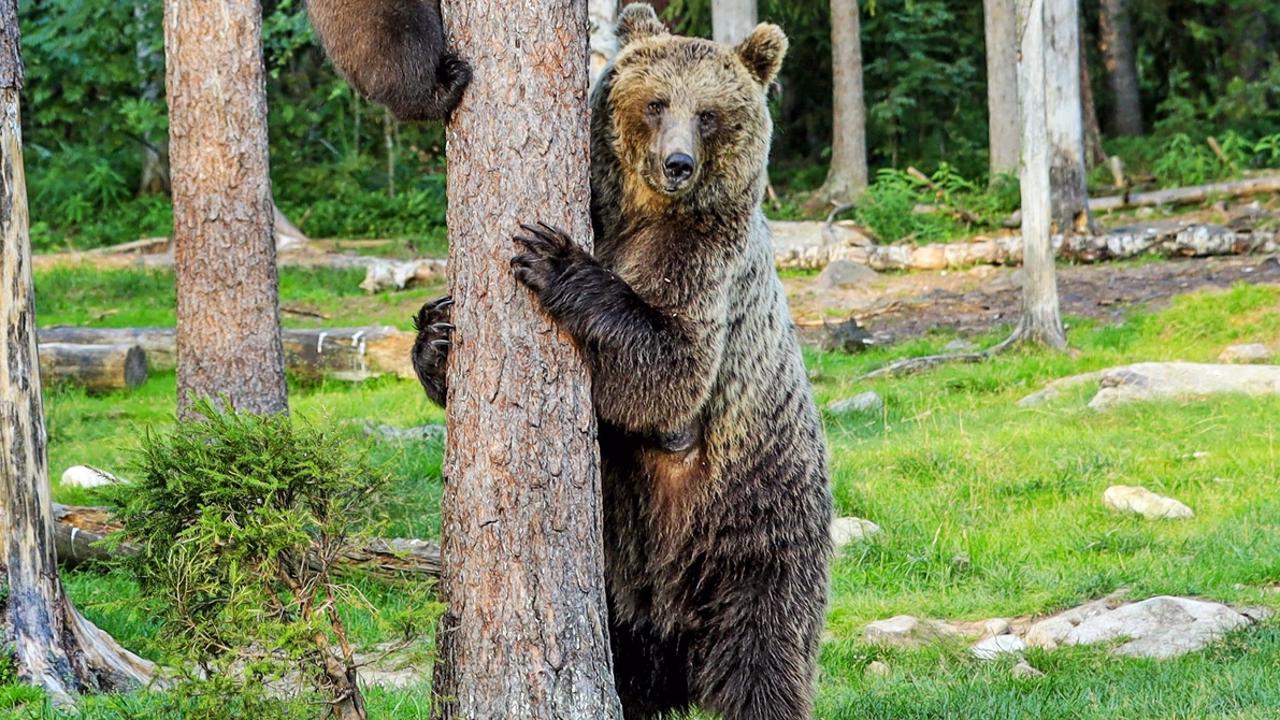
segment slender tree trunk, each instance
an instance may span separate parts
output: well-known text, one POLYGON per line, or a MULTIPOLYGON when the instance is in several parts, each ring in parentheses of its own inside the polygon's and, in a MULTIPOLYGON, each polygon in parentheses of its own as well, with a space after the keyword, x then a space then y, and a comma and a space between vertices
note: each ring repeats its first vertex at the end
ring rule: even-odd
POLYGON ((273 232, 273 204, 268 168, 265 85, 261 46, 261 10, 257 0, 167 0, 165 6, 166 77, 169 108, 177 288, 179 405, 183 412, 196 397, 227 398, 234 407, 261 413, 287 411, 287 402, 278 305, 277 273, 273 232))
POLYGON ((448 27, 459 52, 474 64, 475 79, 452 119, 447 135, 449 259, 455 330, 450 358, 445 494, 442 501, 442 595, 449 607, 441 621, 434 684, 436 718, 479 718, 605 720, 622 717, 613 682, 604 587, 599 461, 589 376, 570 342, 534 307, 530 293, 517 286, 509 264, 516 251, 511 239, 521 222, 542 221, 563 227, 574 237, 589 241, 587 4, 576 0, 472 0, 448 5, 448 27))
POLYGON ((7 653, 11 651, 18 677, 45 690, 56 705, 68 706, 79 691, 124 689, 148 680, 152 669, 150 664, 120 648, 112 639, 79 616, 64 593, 57 571, 47 463, 47 436, 44 424, 36 342, 28 210, 22 154, 19 93, 23 80, 15 0, 0 0, 0 243, 0 313, 5 339, 0 346, 0 457, 0 542, 3 546, 0 599, 3 610, 7 653))
POLYGON ((1019 110, 1017 69, 1018 41, 1016 33, 1015 0, 984 0, 984 20, 985 30, 989 126, 990 176, 993 180, 1001 174, 1017 173, 1020 161, 1021 127, 1019 110))
POLYGON ((1143 134, 1143 120, 1128 0, 1100 0, 1100 32, 1099 45, 1103 55, 1108 84, 1112 97, 1108 122, 1111 134, 1135 136, 1143 134))
POLYGON ((865 134, 865 112, 858 0, 831 0, 831 31, 833 51, 833 137, 831 166, 821 194, 826 198, 846 203, 867 188, 868 176, 865 134))
MULTIPOLYGON (((1048 116, 1048 139, 1050 163, 1050 184, 1053 200, 1051 217, 1055 227, 1062 233, 1083 232, 1091 230, 1092 222, 1087 203, 1085 144, 1080 77, 1079 0, 1043 0, 1045 10, 1044 23, 1044 58, 1045 100, 1048 116)), ((1025 4, 1030 0, 1018 0, 1025 4)))
POLYGON ((619 0, 588 0, 588 14, 590 26, 589 45, 591 53, 590 60, 590 81, 593 86, 605 67, 618 51, 617 42, 614 29, 619 8, 619 0))
POLYGON ((757 24, 757 0, 711 0, 713 33, 713 39, 718 43, 735 44, 745 39, 757 24))
MULTIPOLYGON (((139 37, 135 46, 135 66, 141 79, 140 96, 143 101, 150 103, 158 101, 160 94, 160 80, 152 74, 155 51, 148 41, 151 36, 147 4, 135 0, 133 15, 139 37)), ((149 133, 143 133, 143 164, 138 191, 138 195, 165 193, 170 192, 167 141, 158 140, 149 133)))
POLYGON ((1021 108, 1023 158, 1021 176, 1023 259, 1023 315, 1013 337, 1017 340, 1038 343, 1057 348, 1066 348, 1065 332, 1061 322, 1051 235, 1051 149, 1049 141, 1051 118, 1055 111, 1048 104, 1050 62, 1053 51, 1048 25, 1051 21, 1046 5, 1060 0, 1019 0, 1020 56, 1018 71, 1021 108))
POLYGON ((1092 88, 1092 84, 1083 30, 1079 35, 1079 66, 1083 124, 1084 128, 1086 164, 1089 169, 1106 161, 1106 156, 1092 88))

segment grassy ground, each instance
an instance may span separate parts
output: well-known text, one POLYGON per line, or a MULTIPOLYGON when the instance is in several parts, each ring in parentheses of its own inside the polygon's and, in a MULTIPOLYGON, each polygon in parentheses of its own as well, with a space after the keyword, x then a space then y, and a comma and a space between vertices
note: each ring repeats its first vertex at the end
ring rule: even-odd
MULTIPOLYGON (((861 384, 856 376, 893 357, 939 350, 951 337, 932 337, 858 357, 810 352, 807 357, 820 403, 872 388, 884 396, 887 409, 877 417, 825 417, 832 458, 832 481, 839 513, 871 518, 886 529, 875 542, 847 548, 834 564, 828 631, 822 654, 818 715, 822 718, 1090 718, 1129 719, 1272 718, 1280 704, 1280 624, 1274 621, 1233 636, 1206 652, 1167 662, 1110 658, 1103 649, 1075 648, 1027 655, 1045 678, 1014 679, 1007 663, 979 664, 958 644, 910 651, 878 649, 859 642, 863 624, 897 614, 971 620, 1047 613, 1127 587, 1134 598, 1173 592, 1280 609, 1280 594, 1265 593, 1280 577, 1280 399, 1221 398, 1209 402, 1141 404, 1099 413, 1087 409, 1088 386, 1037 408, 1018 408, 1015 400, 1053 378, 1131 361, 1159 359, 1212 360, 1226 343, 1280 340, 1280 289, 1242 285, 1227 292, 1183 298, 1158 315, 1136 314, 1119 326, 1071 323, 1072 355, 1014 352, 982 365, 948 367, 922 376, 861 384), (1193 520, 1155 522, 1110 514, 1100 505, 1103 488, 1136 483, 1183 500, 1197 512, 1193 520), (870 677, 863 670, 874 659, 892 666, 889 677, 870 677)), ((294 414, 309 421, 342 426, 397 478, 397 503, 387 518, 390 534, 431 536, 438 532, 440 444, 372 442, 360 429, 364 421, 410 426, 444 420, 413 383, 382 379, 361 385, 324 384, 292 387, 294 414)), ((141 431, 170 423, 176 388, 172 374, 155 376, 134 392, 93 397, 69 388, 52 389, 47 404, 53 477, 73 463, 91 463, 127 473, 130 453, 141 431)), ((171 323, 171 276, 130 271, 116 274, 59 271, 37 275, 40 323, 87 321, 106 308, 119 310, 100 322, 116 325, 171 323)), ((427 291, 362 299, 353 276, 288 272, 282 284, 285 300, 325 309, 344 324, 389 322, 403 326, 427 291)), ((147 650, 158 628, 129 601, 138 591, 119 574, 68 573, 69 590, 84 612, 131 647, 147 650)), ((161 695, 90 699, 81 718, 181 718, 161 695)), ((371 718, 428 718, 426 687, 370 692, 371 718)), ((364 580, 360 587, 387 613, 424 595, 364 580)), ((357 642, 368 647, 388 638, 389 627, 366 613, 350 611, 357 642)), ((16 716, 38 717, 39 704, 18 702, 29 694, 11 688, 0 696, 16 716)), ((55 487, 57 499, 92 503, 94 495, 55 487)))

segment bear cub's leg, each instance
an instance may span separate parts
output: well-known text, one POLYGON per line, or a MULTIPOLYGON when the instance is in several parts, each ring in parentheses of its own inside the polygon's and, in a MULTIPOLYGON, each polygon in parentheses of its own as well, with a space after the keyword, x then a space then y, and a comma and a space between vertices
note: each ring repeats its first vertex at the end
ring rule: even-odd
POLYGON ((447 387, 446 372, 448 353, 451 347, 451 340, 454 327, 451 322, 451 307, 454 301, 450 295, 425 303, 413 321, 417 335, 411 356, 414 369, 429 398, 441 407, 446 405, 447 387))

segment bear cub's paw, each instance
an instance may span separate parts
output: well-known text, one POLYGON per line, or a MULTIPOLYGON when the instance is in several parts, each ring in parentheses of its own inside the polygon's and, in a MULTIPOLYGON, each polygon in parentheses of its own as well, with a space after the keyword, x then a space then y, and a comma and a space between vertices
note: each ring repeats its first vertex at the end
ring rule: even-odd
POLYGON ((513 258, 511 264, 517 280, 535 292, 542 294, 564 280, 578 266, 595 263, 594 259, 577 245, 565 232, 542 223, 535 225, 522 224, 521 228, 526 234, 515 236, 513 240, 525 250, 513 258))
POLYGON ((439 404, 443 404, 445 384, 445 373, 454 327, 451 322, 451 308, 453 301, 452 296, 445 296, 423 305, 413 322, 417 335, 412 352, 412 363, 416 373, 429 396, 439 404))

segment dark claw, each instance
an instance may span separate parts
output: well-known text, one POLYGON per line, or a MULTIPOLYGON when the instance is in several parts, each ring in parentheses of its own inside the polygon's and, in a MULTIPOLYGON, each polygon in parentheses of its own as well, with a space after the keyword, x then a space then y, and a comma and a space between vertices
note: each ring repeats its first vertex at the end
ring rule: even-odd
POLYGON ((439 322, 431 325, 429 329, 433 332, 453 331, 457 328, 453 324, 446 322, 439 322))
POLYGON ((430 345, 435 348, 446 349, 450 347, 451 343, 449 340, 441 339, 438 339, 430 341, 430 345))
POLYGON ((430 308, 434 310, 442 309, 451 306, 454 302, 454 298, 450 295, 437 300, 430 304, 430 308))

